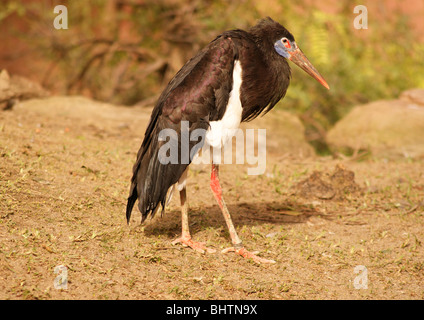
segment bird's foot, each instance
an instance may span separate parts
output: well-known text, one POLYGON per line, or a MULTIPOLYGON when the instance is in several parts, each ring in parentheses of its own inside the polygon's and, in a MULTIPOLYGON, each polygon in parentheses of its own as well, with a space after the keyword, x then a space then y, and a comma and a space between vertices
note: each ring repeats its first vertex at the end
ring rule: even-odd
POLYGON ((257 256, 256 254, 258 253, 257 251, 253 252, 250 252, 243 247, 239 248, 231 247, 229 248, 227 248, 221 251, 223 253, 234 252, 239 255, 245 258, 250 259, 259 264, 264 263, 276 263, 276 261, 263 258, 257 256))
POLYGON ((190 236, 181 236, 172 242, 173 245, 177 245, 175 244, 180 243, 184 246, 187 246, 193 249, 198 252, 203 253, 207 252, 208 253, 213 253, 217 250, 206 247, 205 243, 203 242, 197 242, 192 240, 190 236))

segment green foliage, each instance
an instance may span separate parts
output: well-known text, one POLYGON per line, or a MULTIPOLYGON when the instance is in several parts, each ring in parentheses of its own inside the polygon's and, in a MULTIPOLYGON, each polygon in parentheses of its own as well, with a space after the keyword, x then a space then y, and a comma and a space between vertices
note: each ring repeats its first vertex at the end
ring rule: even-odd
POLYGON ((0 3, 0 22, 10 16, 16 13, 20 17, 24 15, 25 13, 25 6, 19 2, 13 1, 10 2, 0 3))
POLYGON ((424 87, 424 74, 421 69, 424 45, 410 29, 408 18, 398 13, 389 23, 377 19, 375 12, 369 11, 368 30, 355 30, 352 23, 355 17, 352 0, 338 1, 336 13, 327 13, 318 9, 318 5, 305 0, 256 1, 252 0, 238 1, 217 0, 201 1, 168 0, 152 1, 131 1, 99 0, 87 2, 81 1, 64 1, 69 13, 69 29, 58 31, 52 28, 53 8, 50 1, 45 0, 23 6, 20 1, 8 0, 0 5, 0 24, 13 14, 23 18, 32 26, 29 32, 13 32, 52 63, 41 80, 45 86, 70 94, 84 94, 100 100, 130 105, 142 100, 151 104, 170 79, 187 60, 222 31, 235 28, 247 28, 264 16, 270 16, 284 25, 295 35, 298 44, 331 86, 331 91, 326 90, 292 63, 293 77, 286 97, 277 107, 289 109, 301 116, 307 130, 306 134, 310 142, 321 152, 326 152, 325 132, 355 105, 374 100, 396 98, 403 90, 414 87, 424 87))
POLYGON ((303 116, 311 141, 320 151, 325 152, 325 131, 348 112, 353 105, 364 103, 375 100, 397 98, 402 91, 414 87, 424 87, 424 75, 418 67, 422 64, 424 44, 416 41, 414 34, 409 28, 407 19, 401 15, 397 16, 395 25, 386 24, 382 25, 370 24, 369 29, 357 30, 353 28, 353 20, 355 16, 349 6, 349 11, 338 14, 328 14, 321 11, 311 11, 307 17, 292 17, 297 24, 293 32, 296 36, 297 42, 307 56, 329 83, 331 90, 326 92, 316 81, 312 81, 297 68, 293 68, 293 79, 286 98, 279 106, 290 109, 303 116))

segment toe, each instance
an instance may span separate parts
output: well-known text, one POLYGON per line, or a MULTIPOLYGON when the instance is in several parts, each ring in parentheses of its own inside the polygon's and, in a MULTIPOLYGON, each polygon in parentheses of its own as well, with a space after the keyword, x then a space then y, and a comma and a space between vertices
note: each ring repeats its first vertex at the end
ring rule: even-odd
POLYGON ((180 237, 172 242, 173 245, 180 243, 184 246, 187 246, 198 252, 202 253, 209 252, 207 253, 212 253, 216 252, 216 250, 209 248, 207 248, 204 242, 196 242, 191 239, 192 238, 184 237, 180 237))
POLYGON ((268 264, 276 263, 276 261, 263 258, 257 256, 258 251, 251 252, 247 250, 243 247, 242 248, 238 248, 230 247, 231 248, 227 248, 221 251, 223 253, 234 252, 239 255, 245 258, 250 259, 259 264, 264 263, 270 263, 268 264))

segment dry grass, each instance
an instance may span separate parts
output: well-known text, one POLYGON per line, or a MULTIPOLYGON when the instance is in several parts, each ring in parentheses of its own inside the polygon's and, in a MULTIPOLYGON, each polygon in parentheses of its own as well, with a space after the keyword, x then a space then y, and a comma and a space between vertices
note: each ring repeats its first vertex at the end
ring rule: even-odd
MULTIPOLYGON (((249 250, 260 250, 260 255, 277 261, 276 265, 258 265, 231 254, 200 254, 186 248, 171 245, 171 241, 180 234, 180 216, 177 196, 173 199, 165 215, 140 226, 138 214, 135 210, 130 226, 126 225, 124 211, 132 165, 149 116, 149 109, 126 109, 88 102, 84 99, 69 99, 69 105, 62 99, 58 99, 51 105, 46 102, 18 105, 13 111, 0 113, 0 299, 424 299, 423 205, 424 185, 424 160, 405 160, 393 162, 371 159, 363 162, 343 161, 345 167, 355 173, 355 180, 362 192, 347 194, 341 199, 320 199, 313 196, 301 197, 296 186, 315 171, 331 173, 339 162, 328 158, 297 159, 274 154, 267 154, 267 174, 260 176, 247 176, 245 165, 223 165, 221 172, 225 196, 240 236, 249 250), (355 289, 353 283, 356 275, 353 268, 362 264, 368 269, 368 289, 355 289), (64 264, 68 271, 68 290, 59 290, 54 288, 55 268, 64 264)), ((230 245, 228 233, 218 208, 209 189, 209 167, 199 165, 190 172, 188 190, 191 218, 190 223, 193 236, 218 250, 230 245)), ((274 139, 271 128, 267 128, 267 139, 274 139)))

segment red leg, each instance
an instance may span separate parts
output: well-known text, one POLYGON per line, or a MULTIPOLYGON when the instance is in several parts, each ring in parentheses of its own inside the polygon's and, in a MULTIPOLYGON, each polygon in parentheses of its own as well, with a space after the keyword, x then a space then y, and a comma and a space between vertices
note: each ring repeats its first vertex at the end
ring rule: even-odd
POLYGON ((249 258, 258 263, 275 263, 275 261, 262 258, 258 257, 253 253, 246 250, 243 245, 236 231, 232 221, 231 217, 224 200, 222 196, 222 189, 220 185, 219 178, 219 166, 212 163, 211 178, 210 185, 213 193, 216 199, 221 210, 227 225, 230 235, 232 241, 233 247, 225 249, 221 252, 226 253, 232 251, 240 255, 245 258, 249 258))
POLYGON ((189 230, 188 213, 188 206, 186 196, 186 188, 184 186, 180 193, 180 197, 182 209, 182 235, 171 243, 174 245, 180 243, 185 246, 190 247, 195 250, 202 253, 208 252, 209 253, 213 253, 217 251, 213 249, 207 248, 203 242, 196 242, 192 240, 189 230))

